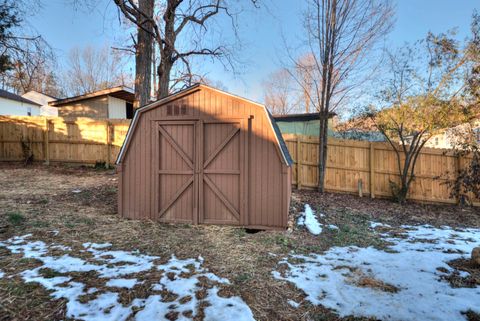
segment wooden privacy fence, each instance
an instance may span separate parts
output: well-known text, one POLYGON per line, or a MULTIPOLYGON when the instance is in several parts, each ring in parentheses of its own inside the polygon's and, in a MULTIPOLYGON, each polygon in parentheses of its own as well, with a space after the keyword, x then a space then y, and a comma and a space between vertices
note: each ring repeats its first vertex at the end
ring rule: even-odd
MULTIPOLYGON (((388 143, 345 140, 328 138, 327 168, 325 178, 325 187, 327 191, 361 194, 367 194, 373 197, 392 197, 390 181, 399 183, 399 178, 396 155, 388 143)), ((424 148, 418 158, 415 171, 416 178, 412 183, 408 197, 409 199, 429 202, 454 203, 458 201, 450 196, 450 188, 444 183, 449 180, 454 180, 458 170, 469 164, 469 159, 456 157, 451 151, 439 149, 424 148)), ((316 188, 318 183, 318 137, 284 134, 284 138, 291 155, 294 160, 292 183, 299 188, 316 188)), ((474 205, 480 205, 479 201, 475 200, 474 205)))
MULTIPOLYGON (((27 146, 33 155, 34 160, 38 161, 88 164, 103 163, 110 165, 114 163, 125 138, 131 120, 101 120, 86 118, 32 117, 0 116, 0 161, 24 161, 23 146, 27 146)), ((390 181, 399 182, 395 153, 387 143, 370 142, 329 138, 327 166, 325 186, 328 191, 370 195, 372 197, 391 197, 390 181)), ((455 203, 458 201, 450 197, 450 191, 445 182, 454 179, 457 172, 467 164, 469 159, 457 157, 447 150, 425 148, 419 157, 416 167, 416 178, 412 184, 408 199, 432 202, 447 203, 455 203)), ((285 134, 284 138, 294 161, 292 172, 292 183, 299 188, 313 188, 317 187, 318 170, 317 166, 318 156, 318 137, 285 134)), ((475 205, 480 205, 479 200, 475 200, 475 205)))
POLYGON ((79 118, 73 119, 54 117, 32 117, 0 116, 0 161, 21 161, 25 159, 24 154, 25 146, 30 151, 35 161, 57 162, 89 164, 104 163, 108 166, 114 163, 125 138, 131 120, 99 120, 87 118, 79 118))

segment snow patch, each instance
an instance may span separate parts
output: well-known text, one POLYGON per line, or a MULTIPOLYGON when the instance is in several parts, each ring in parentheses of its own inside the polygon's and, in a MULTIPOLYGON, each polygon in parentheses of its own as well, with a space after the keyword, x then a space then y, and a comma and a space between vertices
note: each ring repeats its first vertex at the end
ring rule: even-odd
POLYGON ((110 243, 101 243, 103 244, 87 242, 85 243, 84 243, 81 245, 85 248, 98 249, 104 249, 112 246, 112 244, 110 243))
POLYGON ((300 303, 295 302, 297 301, 291 300, 289 300, 287 301, 289 305, 296 309, 300 306, 300 303))
POLYGON ((441 270, 451 273, 456 271, 446 263, 457 258, 466 258, 473 247, 480 245, 480 229, 454 230, 450 228, 434 228, 430 226, 403 226, 406 230, 403 237, 384 236, 384 240, 392 243, 388 252, 369 247, 361 248, 353 246, 332 248, 323 254, 297 255, 290 255, 297 263, 290 263, 287 258, 280 262, 288 267, 284 275, 277 271, 271 272, 275 278, 291 282, 304 292, 311 303, 333 309, 342 317, 351 315, 359 317, 370 317, 386 320, 453 320, 466 319, 462 312, 470 310, 480 313, 480 287, 472 288, 452 288, 448 282, 441 277, 445 275, 441 270), (372 279, 373 283, 363 281, 372 279))
POLYGON ((377 227, 384 227, 391 228, 391 226, 390 225, 378 222, 370 222, 370 228, 375 229, 377 227))
POLYGON ((1 269, 0 272, 0 278, 3 278, 5 274, 1 269))
POLYGON ((298 219, 297 224, 301 226, 305 226, 308 230, 308 231, 314 235, 319 235, 322 231, 322 226, 318 221, 316 216, 309 204, 305 204, 305 207, 303 215, 298 219))
POLYGON ((243 302, 239 297, 232 297, 226 298, 218 296, 218 287, 213 287, 209 293, 207 298, 211 305, 205 308, 205 312, 206 316, 204 320, 207 321, 221 321, 228 320, 243 321, 254 320, 254 317, 250 309, 243 302))
POLYGON ((220 320, 233 319, 243 321, 254 320, 251 310, 240 297, 222 297, 218 295, 218 285, 230 285, 229 280, 219 277, 202 267, 203 258, 181 260, 174 256, 164 264, 157 264, 153 262, 160 257, 142 254, 138 251, 126 252, 128 251, 111 250, 111 244, 83 243, 86 252, 90 252, 93 257, 87 261, 81 258, 73 256, 69 247, 53 244, 48 245, 41 241, 29 241, 30 235, 13 237, 0 243, 0 247, 5 247, 13 253, 18 253, 27 258, 33 258, 43 262, 41 266, 19 273, 26 283, 36 282, 48 290, 53 298, 58 299, 63 298, 67 300, 66 309, 66 317, 81 320, 98 321, 103 320, 122 321, 133 319, 138 321, 165 320, 168 313, 179 312, 178 320, 188 320, 183 313, 189 312, 194 319, 199 313, 198 307, 207 305, 204 320, 220 320), (123 288, 132 289, 138 282, 136 278, 121 278, 124 276, 139 273, 151 273, 158 274, 160 270, 160 278, 152 287, 153 291, 168 291, 176 297, 175 301, 163 302, 163 295, 153 294, 145 298, 137 298, 127 305, 119 303, 119 291, 123 288), (79 299, 86 294, 99 293, 98 289, 94 287, 88 288, 85 284, 73 281, 68 272, 93 272, 97 273, 99 278, 107 279, 106 286, 113 288, 108 292, 100 293, 94 298, 86 302, 79 299), (48 278, 42 275, 42 271, 45 267, 63 275, 48 278), (69 252, 61 256, 49 256, 49 250, 61 249, 69 252), (197 299, 196 293, 201 290, 206 291, 206 298, 197 299), (209 286, 202 285, 199 278, 207 282, 209 286))
POLYGON ((119 278, 117 279, 110 279, 106 284, 106 286, 111 287, 115 287, 131 289, 132 288, 138 283, 137 279, 129 279, 119 278))

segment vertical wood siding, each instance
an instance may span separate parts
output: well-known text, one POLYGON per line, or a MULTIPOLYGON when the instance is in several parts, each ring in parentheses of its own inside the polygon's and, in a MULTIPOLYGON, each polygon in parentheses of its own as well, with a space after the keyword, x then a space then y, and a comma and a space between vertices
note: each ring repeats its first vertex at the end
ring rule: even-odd
POLYGON ((158 220, 158 211, 187 180, 188 175, 160 176, 157 183, 157 168, 166 168, 184 171, 188 169, 179 159, 177 154, 156 131, 159 121, 170 119, 204 120, 202 144, 196 143, 194 137, 180 126, 173 125, 168 130, 170 135, 190 157, 194 157, 194 148, 204 161, 237 125, 242 129, 231 138, 215 159, 205 168, 203 173, 205 181, 209 180, 219 189, 215 191, 201 179, 198 186, 190 185, 161 220, 191 222, 195 219, 188 215, 192 212, 194 190, 203 190, 204 197, 199 200, 201 218, 205 223, 236 224, 267 228, 280 228, 286 226, 290 194, 289 173, 290 168, 284 165, 280 156, 273 130, 263 107, 204 87, 201 87, 187 95, 141 113, 137 126, 130 139, 130 143, 123 160, 121 192, 123 208, 121 210, 123 216, 135 219, 142 218, 158 220), (240 220, 231 215, 232 209, 245 212, 246 216, 240 220), (248 137, 248 123, 251 116, 251 129, 250 137, 248 137), (248 208, 243 207, 244 198, 248 198, 248 208), (223 195, 225 200, 215 197, 215 193, 223 195), (207 121, 222 121, 226 123, 210 123, 207 121), (158 157, 159 165, 155 162, 154 157, 158 157))

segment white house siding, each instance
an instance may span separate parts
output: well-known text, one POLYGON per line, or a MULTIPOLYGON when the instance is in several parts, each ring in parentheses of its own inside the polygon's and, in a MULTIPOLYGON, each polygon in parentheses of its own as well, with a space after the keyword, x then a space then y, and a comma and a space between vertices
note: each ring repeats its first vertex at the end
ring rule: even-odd
POLYGON ((454 128, 450 128, 442 133, 435 135, 429 139, 425 145, 426 147, 435 148, 450 149, 455 148, 459 148, 464 140, 465 137, 467 137, 472 129, 476 137, 477 142, 480 143, 480 120, 473 123, 472 125, 468 124, 460 125, 454 128))
POLYGON ((55 107, 50 106, 46 105, 47 106, 41 106, 40 109, 40 114, 43 116, 49 116, 58 117, 58 109, 55 107))
POLYGON ((0 115, 24 116, 28 116, 29 111, 32 116, 40 116, 40 106, 12 100, 0 97, 0 115))
POLYGON ((56 107, 50 106, 48 103, 52 101, 56 101, 57 99, 53 97, 34 91, 30 91, 22 95, 22 97, 42 105, 40 108, 40 115, 45 116, 52 116, 57 117, 58 115, 58 108, 56 107))
POLYGON ((126 101, 121 99, 116 98, 111 96, 108 96, 108 118, 115 119, 125 119, 126 117, 126 101))

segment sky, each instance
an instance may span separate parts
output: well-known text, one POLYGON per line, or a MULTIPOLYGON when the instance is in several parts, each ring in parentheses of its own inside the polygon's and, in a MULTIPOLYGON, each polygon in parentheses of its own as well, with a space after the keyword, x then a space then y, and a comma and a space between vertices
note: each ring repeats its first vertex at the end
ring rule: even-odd
MULTIPOLYGON (((243 3, 243 11, 238 17, 238 34, 242 45, 236 54, 241 58, 235 73, 225 69, 220 63, 213 63, 209 60, 203 61, 201 69, 209 79, 222 82, 228 91, 256 101, 263 101, 262 83, 269 75, 280 67, 285 54, 285 41, 293 43, 300 38, 303 31, 302 22, 302 12, 304 8, 304 2, 299 0, 263 0, 260 10, 243 3)), ((111 46, 120 44, 129 35, 121 24, 113 0, 97 0, 96 7, 72 6, 72 0, 49 0, 42 2, 43 6, 28 19, 29 25, 45 38, 55 51, 61 67, 65 68, 69 50, 74 47, 83 47, 89 45, 102 47, 106 42, 111 46)), ((468 34, 473 9, 480 11, 480 0, 395 0, 395 23, 391 33, 386 36, 386 47, 395 48, 409 42, 413 42, 424 37, 428 31, 439 33, 457 27, 458 37, 463 38, 468 34)), ((232 38, 230 22, 221 18, 218 22, 218 29, 223 38, 232 38)))

